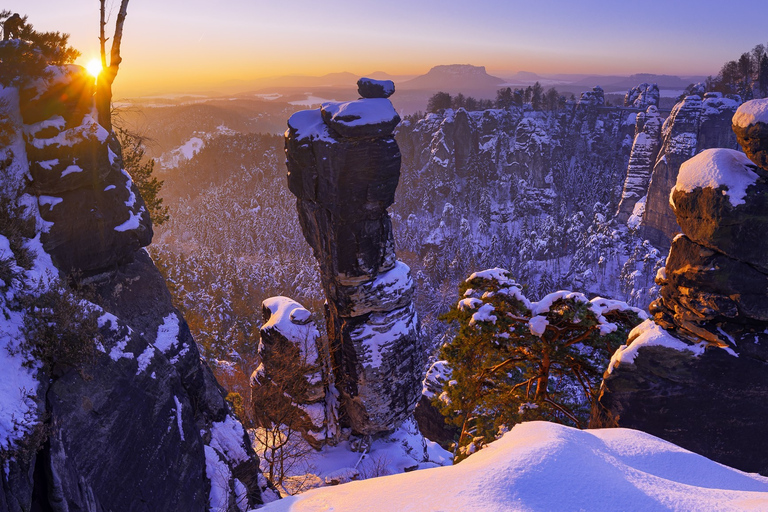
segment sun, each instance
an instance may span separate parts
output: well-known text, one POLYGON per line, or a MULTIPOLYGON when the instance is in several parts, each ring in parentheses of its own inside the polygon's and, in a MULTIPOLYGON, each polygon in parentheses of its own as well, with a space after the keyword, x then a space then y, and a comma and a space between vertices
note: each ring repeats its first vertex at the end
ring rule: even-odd
POLYGON ((95 77, 98 77, 102 70, 102 66, 99 59, 94 58, 87 63, 85 67, 89 74, 95 77))

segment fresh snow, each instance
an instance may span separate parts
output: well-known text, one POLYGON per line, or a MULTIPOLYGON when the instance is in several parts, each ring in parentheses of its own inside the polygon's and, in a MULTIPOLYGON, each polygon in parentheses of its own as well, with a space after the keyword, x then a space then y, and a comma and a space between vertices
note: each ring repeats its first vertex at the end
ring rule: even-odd
POLYGON ((354 511, 429 511, 460 510, 464 512, 537 511, 705 511, 743 511, 768 509, 768 478, 741 472, 719 464, 643 432, 627 429, 580 430, 548 422, 530 422, 517 425, 499 439, 455 466, 443 467, 367 480, 318 489, 270 503, 260 510, 265 512, 354 511))
POLYGON ((11 449, 14 443, 20 440, 30 432, 37 421, 37 413, 34 398, 38 388, 38 383, 36 379, 36 369, 24 367, 25 358, 17 349, 22 339, 21 328, 23 321, 22 313, 5 311, 6 319, 0 331, 0 368, 2 368, 2 378, 0 378, 0 451, 11 449))
POLYGON ((62 178, 70 174, 83 172, 83 170, 80 166, 76 165, 70 165, 64 169, 61 173, 62 178))
POLYGON ((262 307, 269 309, 270 313, 269 321, 262 326, 261 330, 274 329, 290 341, 298 345, 303 359, 310 365, 315 364, 318 356, 315 341, 320 335, 319 331, 311 320, 311 313, 296 301, 284 296, 278 296, 269 298, 263 301, 262 307))
POLYGON ((737 109, 732 119, 732 124, 744 128, 748 127, 759 122, 768 124, 768 99, 755 99, 744 103, 737 109))
POLYGON ((705 341, 695 344, 688 344, 676 338, 669 333, 650 319, 646 320, 634 328, 629 334, 627 344, 622 346, 614 353, 608 366, 607 373, 612 373, 613 369, 622 364, 633 364, 639 349, 643 347, 654 346, 660 346, 679 351, 686 351, 690 352, 695 356, 703 355, 705 348, 709 345, 705 341))
POLYGON ((296 130, 296 140, 300 140, 308 139, 309 141, 320 140, 331 143, 335 142, 331 135, 327 126, 323 121, 321 111, 317 109, 315 110, 305 110, 294 113, 288 120, 288 127, 296 130))
POLYGON ((543 316, 535 316, 529 320, 528 324, 530 332, 535 335, 540 337, 546 332, 546 328, 549 324, 547 319, 543 316))
POLYGON ((163 324, 158 327, 157 333, 154 345, 157 349, 164 353, 168 353, 178 342, 178 337, 180 332, 179 323, 179 319, 175 313, 171 313, 164 318, 163 324))
POLYGON ((392 122, 398 115, 389 99, 383 98, 365 98, 349 102, 327 102, 322 105, 322 110, 330 114, 333 121, 351 127, 356 126, 373 125, 392 122))
POLYGON ((230 510, 228 506, 229 484, 231 477, 231 473, 228 467, 220 458, 215 449, 210 446, 204 445, 204 451, 206 466, 206 476, 210 482, 209 503, 209 512, 227 512, 230 510))
POLYGON ((142 209, 139 213, 129 212, 129 217, 126 221, 119 225, 114 228, 115 231, 122 232, 138 229, 140 226, 141 214, 142 209))
POLYGON ((676 184, 670 195, 670 204, 675 207, 672 197, 676 190, 691 192, 697 188, 710 188, 717 189, 723 186, 727 188, 723 192, 728 198, 732 206, 737 206, 745 203, 746 193, 748 187, 756 182, 758 176, 752 169, 756 166, 744 154, 735 150, 719 148, 705 150, 682 164, 678 175, 676 184))
POLYGON ((44 195, 38 196, 38 201, 41 206, 48 206, 51 210, 55 206, 63 201, 63 199, 59 197, 50 196, 44 195))
POLYGON ((239 462, 243 462, 249 460, 248 455, 243 447, 244 439, 244 431, 241 423, 231 416, 227 415, 223 421, 219 422, 213 422, 211 428, 211 437, 210 446, 214 448, 220 453, 225 455, 230 461, 239 462))

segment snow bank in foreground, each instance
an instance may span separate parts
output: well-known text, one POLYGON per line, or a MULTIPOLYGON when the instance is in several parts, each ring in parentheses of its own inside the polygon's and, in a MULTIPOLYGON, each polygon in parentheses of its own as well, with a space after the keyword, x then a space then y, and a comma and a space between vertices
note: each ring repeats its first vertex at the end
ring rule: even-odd
POLYGON ((748 474, 723 466, 645 433, 628 429, 581 430, 545 422, 530 422, 518 425, 500 439, 455 466, 443 467, 350 483, 335 487, 318 489, 269 504, 261 511, 394 511, 551 511, 655 511, 666 510, 689 511, 733 511, 768 510, 768 478, 748 474))

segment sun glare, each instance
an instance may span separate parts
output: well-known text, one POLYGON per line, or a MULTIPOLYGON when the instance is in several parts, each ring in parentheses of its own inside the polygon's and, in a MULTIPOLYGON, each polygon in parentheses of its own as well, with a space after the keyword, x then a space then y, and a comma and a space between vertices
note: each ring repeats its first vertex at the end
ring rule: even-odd
POLYGON ((99 59, 92 59, 85 66, 88 73, 95 77, 99 77, 98 76, 102 70, 102 66, 99 59))

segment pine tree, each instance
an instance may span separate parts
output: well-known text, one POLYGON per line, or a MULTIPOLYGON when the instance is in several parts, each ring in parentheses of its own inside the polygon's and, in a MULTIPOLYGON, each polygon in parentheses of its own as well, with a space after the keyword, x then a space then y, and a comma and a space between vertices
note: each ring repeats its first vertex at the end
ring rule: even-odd
POLYGON ((122 147, 123 162, 124 167, 136 185, 145 203, 153 224, 159 226, 169 220, 169 208, 163 205, 163 199, 158 195, 164 183, 153 175, 155 163, 154 159, 147 159, 143 138, 126 130, 117 128, 116 133, 122 147))
POLYGON ((461 428, 456 455, 458 460, 494 439, 500 428, 510 427, 519 422, 540 419, 581 427, 587 424, 591 406, 596 397, 602 375, 613 352, 626 341, 629 330, 639 323, 638 311, 622 303, 597 299, 589 301, 581 293, 559 292, 545 296, 539 303, 531 303, 522 293, 521 286, 513 281, 506 270, 496 268, 473 274, 459 286, 459 302, 440 319, 455 324, 458 330, 455 338, 441 348, 441 358, 447 361, 452 373, 436 403, 449 423, 461 428))
MULTIPOLYGON (((19 38, 0 42, 0 85, 7 86, 12 85, 16 86, 24 84, 30 80, 44 75, 46 67, 50 65, 62 65, 72 63, 81 53, 68 45, 69 34, 64 34, 57 32, 38 32, 27 21, 28 17, 23 15, 19 38)), ((0 23, 11 15, 9 10, 0 11, 0 23)))

